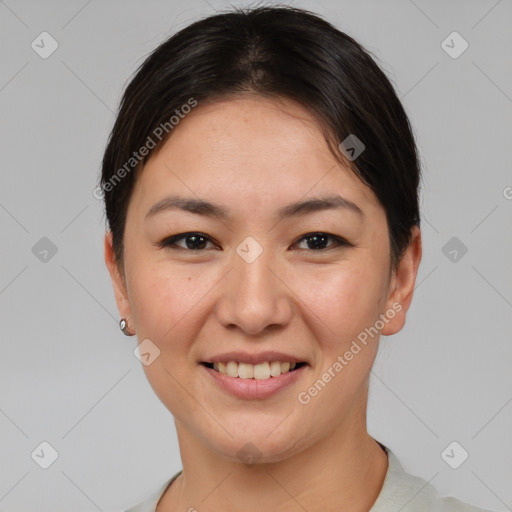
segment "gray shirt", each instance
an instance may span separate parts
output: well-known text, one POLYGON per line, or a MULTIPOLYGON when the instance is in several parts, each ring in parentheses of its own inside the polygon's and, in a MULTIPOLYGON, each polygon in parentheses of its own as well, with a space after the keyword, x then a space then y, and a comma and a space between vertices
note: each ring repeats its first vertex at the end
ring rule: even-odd
MULTIPOLYGON (((382 488, 374 504, 369 512, 491 512, 486 509, 482 509, 462 502, 452 497, 443 497, 439 495, 434 487, 421 478, 405 472, 398 459, 390 449, 379 443, 385 450, 388 456, 388 468, 382 488)), ((124 512, 155 512, 157 504, 172 481, 180 475, 180 471, 156 490, 142 502, 124 512)))

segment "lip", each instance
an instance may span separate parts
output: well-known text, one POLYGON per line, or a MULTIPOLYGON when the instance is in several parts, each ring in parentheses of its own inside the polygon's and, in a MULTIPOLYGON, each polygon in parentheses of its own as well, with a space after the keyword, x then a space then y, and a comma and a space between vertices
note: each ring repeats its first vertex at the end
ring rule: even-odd
POLYGON ((217 362, 222 362, 226 363, 230 361, 254 364, 260 364, 258 363, 277 361, 284 362, 297 363, 304 362, 309 364, 309 362, 305 360, 292 355, 281 352, 273 351, 265 351, 258 353, 251 353, 239 351, 232 351, 205 358, 202 362, 214 363, 217 362))
POLYGON ((277 377, 271 377, 267 379, 244 379, 236 377, 231 377, 216 371, 202 364, 198 364, 201 370, 207 372, 207 377, 213 379, 220 388, 238 398, 251 400, 258 399, 266 399, 276 394, 294 383, 303 376, 304 372, 308 365, 301 366, 295 370, 284 373, 277 377))

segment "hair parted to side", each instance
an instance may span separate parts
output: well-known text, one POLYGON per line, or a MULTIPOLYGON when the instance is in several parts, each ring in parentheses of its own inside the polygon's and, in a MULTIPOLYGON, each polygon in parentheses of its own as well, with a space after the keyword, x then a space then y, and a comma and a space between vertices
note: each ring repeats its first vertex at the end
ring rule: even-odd
POLYGON ((339 161, 350 168, 373 191, 385 210, 389 229, 392 268, 396 267, 410 242, 411 228, 420 224, 419 199, 420 165, 412 129, 404 109, 389 80, 370 55, 358 42, 312 12, 293 7, 272 5, 267 7, 237 8, 199 20, 181 30, 158 46, 143 62, 126 88, 104 153, 100 182, 109 229, 112 230, 114 251, 119 268, 123 269, 123 240, 128 204, 137 178, 150 154, 167 140, 180 118, 194 107, 245 94, 253 94, 268 98, 284 97, 298 102, 317 120, 333 153, 339 161), (351 133, 364 143, 365 149, 354 161, 349 161, 338 147, 351 133))

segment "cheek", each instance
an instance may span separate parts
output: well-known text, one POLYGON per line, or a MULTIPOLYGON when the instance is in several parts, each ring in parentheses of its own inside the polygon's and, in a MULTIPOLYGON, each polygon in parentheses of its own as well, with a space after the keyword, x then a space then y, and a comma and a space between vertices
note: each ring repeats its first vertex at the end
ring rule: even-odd
POLYGON ((301 290, 301 298, 310 311, 309 315, 321 320, 316 322, 324 332, 317 339, 326 339, 330 341, 329 345, 338 347, 351 341, 355 337, 366 327, 372 325, 378 315, 379 307, 382 302, 383 276, 378 268, 368 265, 361 261, 360 263, 346 263, 336 267, 325 269, 313 276, 304 273, 297 286, 301 290))
MULTIPOLYGON (((202 279, 193 278, 184 267, 167 265, 160 262, 152 265, 139 265, 133 274, 130 285, 131 292, 130 299, 135 322, 138 327, 137 334, 150 339, 158 346, 164 347, 164 342, 189 338, 184 330, 194 328, 195 322, 187 322, 187 318, 194 315, 194 311, 200 303, 203 296, 215 283, 206 276, 202 279)), ((165 346, 165 350, 179 349, 179 345, 175 343, 169 343, 165 346)))
POLYGON ((196 337, 202 322, 197 317, 201 307, 201 300, 216 281, 210 283, 209 278, 195 278, 182 267, 169 265, 158 262, 146 266, 140 265, 132 275, 131 284, 131 304, 139 341, 149 339, 161 350, 158 356, 151 364, 142 366, 147 379, 155 393, 171 412, 179 419, 190 421, 190 417, 201 414, 201 409, 195 400, 190 400, 187 392, 181 383, 188 382, 191 368, 188 364, 191 344, 196 337))
POLYGON ((307 306, 303 311, 304 318, 311 319, 309 327, 318 343, 320 354, 314 378, 310 383, 311 387, 301 390, 311 398, 311 403, 315 404, 312 410, 322 415, 325 425, 337 425, 341 420, 342 411, 351 410, 353 403, 363 403, 370 371, 373 365, 378 348, 378 337, 370 330, 379 316, 383 282, 384 276, 378 267, 371 267, 360 260, 356 263, 346 264, 341 267, 324 271, 313 280, 309 278, 303 278, 302 286, 305 293, 300 297, 307 306))

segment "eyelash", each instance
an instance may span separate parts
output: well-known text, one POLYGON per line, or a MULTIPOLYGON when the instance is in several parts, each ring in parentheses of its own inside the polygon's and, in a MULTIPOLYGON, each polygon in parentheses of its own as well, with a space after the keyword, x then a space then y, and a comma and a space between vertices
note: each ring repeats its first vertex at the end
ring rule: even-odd
MULTIPOLYGON (((212 242, 211 238, 204 234, 199 232, 189 232, 170 236, 155 245, 161 248, 166 248, 175 250, 180 249, 190 252, 200 252, 206 249, 190 249, 183 247, 177 246, 176 242, 183 240, 190 236, 194 235, 204 239, 207 241, 212 242)), ((294 245, 302 241, 317 236, 331 238, 335 243, 327 248, 315 249, 298 249, 301 250, 308 250, 314 252, 326 252, 341 247, 350 247, 354 245, 338 236, 329 233, 321 232, 312 232, 304 235, 296 241, 294 245)))

